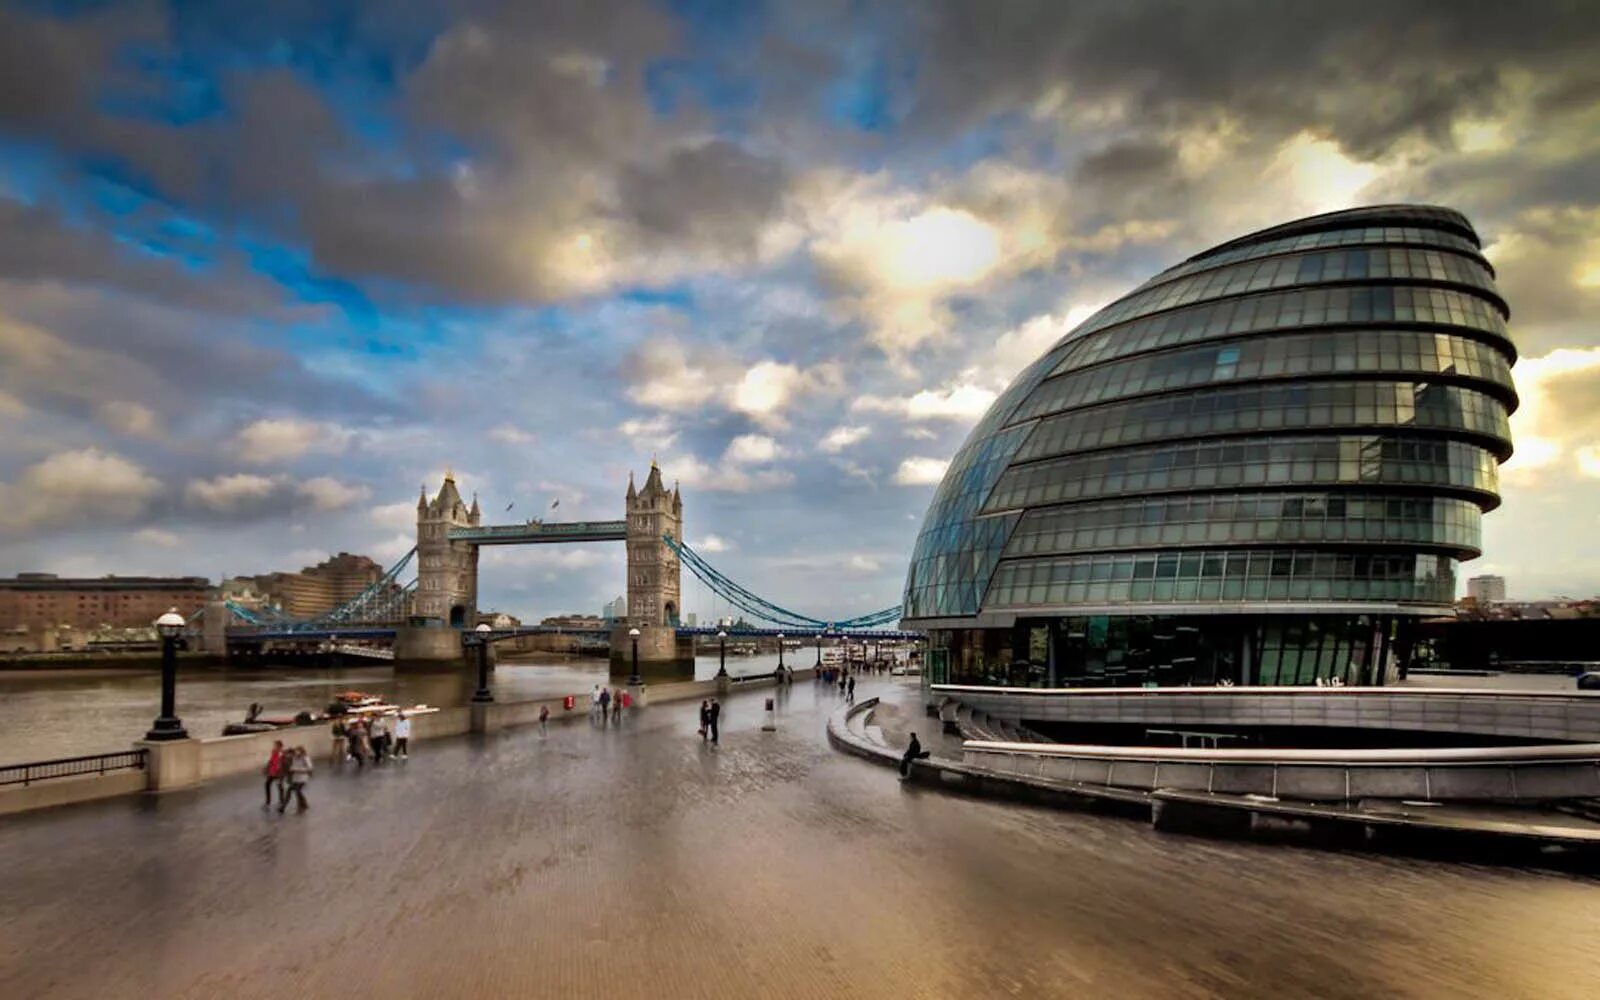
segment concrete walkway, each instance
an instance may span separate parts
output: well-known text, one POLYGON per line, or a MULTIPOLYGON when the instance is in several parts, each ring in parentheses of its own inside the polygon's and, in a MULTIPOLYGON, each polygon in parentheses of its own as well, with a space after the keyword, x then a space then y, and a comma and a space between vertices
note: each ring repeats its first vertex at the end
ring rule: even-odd
MULTIPOLYGON (((694 735, 696 702, 658 706, 631 717, 620 732, 577 724, 431 742, 403 766, 316 775, 306 815, 262 813, 258 779, 228 780, 190 792, 96 803, 0 819, 0 997, 554 996, 559 997, 1208 997, 1245 995, 1587 997, 1600 976, 1600 883, 1560 875, 1162 836, 1127 820, 985 802, 902 786, 889 771, 828 749, 822 729, 837 696, 801 681, 787 697, 779 733, 760 732, 763 690, 730 697, 723 746, 711 751, 694 735)), ((858 697, 910 691, 897 681, 866 682, 858 697)))

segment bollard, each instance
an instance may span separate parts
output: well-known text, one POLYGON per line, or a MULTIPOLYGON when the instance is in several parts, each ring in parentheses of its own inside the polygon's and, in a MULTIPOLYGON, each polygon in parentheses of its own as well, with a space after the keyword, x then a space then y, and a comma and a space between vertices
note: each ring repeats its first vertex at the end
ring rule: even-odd
POLYGON ((771 697, 765 698, 765 715, 762 727, 762 731, 776 731, 775 706, 775 699, 771 697))

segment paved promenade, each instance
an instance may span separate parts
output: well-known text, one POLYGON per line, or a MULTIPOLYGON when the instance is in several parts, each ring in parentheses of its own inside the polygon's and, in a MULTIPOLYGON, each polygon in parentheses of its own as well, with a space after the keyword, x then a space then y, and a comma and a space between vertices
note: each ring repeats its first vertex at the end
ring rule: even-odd
MULTIPOLYGON (((1589 997, 1600 975, 1600 883, 1571 876, 1160 835, 1140 822, 971 800, 899 784, 889 771, 827 749, 822 727, 837 698, 801 681, 787 701, 780 733, 760 732, 762 690, 729 698, 723 746, 713 752, 694 736, 696 702, 660 706, 630 718, 620 732, 573 724, 424 743, 406 765, 316 775, 308 814, 263 814, 259 780, 244 777, 184 793, 89 804, 0 820, 0 996, 9 998, 605 996, 674 998, 1326 996, 1589 997)), ((909 687, 883 681, 858 688, 913 706, 909 687)))

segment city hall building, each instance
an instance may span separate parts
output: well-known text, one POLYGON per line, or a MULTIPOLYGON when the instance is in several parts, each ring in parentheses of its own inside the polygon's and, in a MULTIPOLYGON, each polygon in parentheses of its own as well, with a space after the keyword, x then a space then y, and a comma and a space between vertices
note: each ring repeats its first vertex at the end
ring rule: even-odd
POLYGON ((924 519, 906 581, 904 626, 928 630, 930 682, 1048 686, 1382 683, 1407 661, 1412 622, 1453 612, 1457 563, 1480 555, 1480 516, 1497 505, 1497 468, 1513 451, 1507 419, 1516 406, 1507 308, 1468 219, 1446 208, 1401 205, 1363 208, 1301 219, 1224 243, 1159 274, 1082 323, 1019 375, 984 416, 952 461, 924 519))

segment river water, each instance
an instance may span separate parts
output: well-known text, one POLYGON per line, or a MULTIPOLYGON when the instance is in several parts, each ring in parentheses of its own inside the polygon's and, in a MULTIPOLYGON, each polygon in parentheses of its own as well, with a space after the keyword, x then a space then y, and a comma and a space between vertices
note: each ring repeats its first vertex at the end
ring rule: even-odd
MULTIPOLYGON (((160 671, 128 670, 0 671, 0 765, 123 750, 149 728, 160 706, 160 671)), ((252 670, 201 668, 180 670, 177 692, 177 711, 191 736, 218 736, 226 723, 242 720, 250 703, 261 702, 267 715, 323 710, 335 693, 352 689, 376 694, 403 705, 423 703, 444 708, 467 703, 475 687, 474 672, 396 672, 389 666, 331 669, 290 666, 252 670)), ((571 694, 584 698, 595 684, 609 683, 607 659, 553 656, 502 663, 495 668, 491 684, 500 700, 526 700, 571 694)), ((728 657, 729 674, 771 673, 778 660, 774 654, 728 657)), ((695 679, 711 679, 719 668, 717 656, 698 656, 695 679)), ((786 664, 803 664, 796 654, 786 654, 786 664)))

